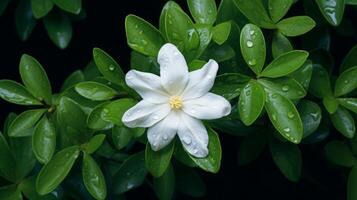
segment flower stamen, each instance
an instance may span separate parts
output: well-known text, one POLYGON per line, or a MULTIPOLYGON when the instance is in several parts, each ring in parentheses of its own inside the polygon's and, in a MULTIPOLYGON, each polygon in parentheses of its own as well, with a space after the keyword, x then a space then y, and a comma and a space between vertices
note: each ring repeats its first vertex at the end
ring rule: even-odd
POLYGON ((169 101, 170 107, 173 109, 177 109, 175 110, 181 109, 181 108, 183 105, 181 97, 177 96, 173 96, 171 97, 170 97, 169 101))

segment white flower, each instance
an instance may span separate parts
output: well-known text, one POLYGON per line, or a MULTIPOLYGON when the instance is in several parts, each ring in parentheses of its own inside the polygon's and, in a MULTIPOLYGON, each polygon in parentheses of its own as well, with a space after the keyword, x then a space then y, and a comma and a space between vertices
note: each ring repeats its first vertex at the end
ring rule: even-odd
POLYGON ((204 157, 208 155, 208 136, 207 131, 201 120, 208 120, 220 118, 229 114, 231 110, 231 105, 227 100, 220 96, 209 92, 213 85, 218 68, 217 62, 213 60, 209 60, 201 69, 188 73, 188 68, 184 57, 174 44, 166 43, 160 50, 158 54, 158 62, 160 65, 160 77, 154 74, 131 70, 126 75, 126 81, 127 85, 135 90, 143 99, 137 104, 126 112, 122 119, 123 123, 129 127, 149 127, 147 132, 148 136, 148 140, 153 150, 158 151, 170 143, 177 133, 185 149, 192 155, 196 157, 204 157))

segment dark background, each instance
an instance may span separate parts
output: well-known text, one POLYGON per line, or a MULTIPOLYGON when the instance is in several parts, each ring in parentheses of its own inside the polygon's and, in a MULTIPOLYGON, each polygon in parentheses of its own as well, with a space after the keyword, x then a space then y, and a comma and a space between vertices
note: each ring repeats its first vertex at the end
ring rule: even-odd
MULTIPOLYGON (((46 70, 51 81, 54 92, 58 91, 63 81, 70 73, 79 68, 84 68, 91 58, 93 47, 100 47, 114 57, 125 70, 129 68, 130 50, 126 43, 124 20, 126 15, 132 13, 143 18, 157 26, 161 10, 165 2, 164 0, 131 0, 127 1, 109 0, 85 0, 84 5, 88 15, 86 19, 74 24, 72 41, 66 50, 60 50, 50 41, 41 22, 37 26, 27 42, 21 42, 16 34, 14 24, 14 10, 17 2, 13 1, 0 20, 0 79, 11 79, 19 81, 18 66, 21 55, 26 52, 39 60, 46 70)), ((275 166, 266 148, 264 155, 257 161, 245 167, 237 166, 237 151, 239 143, 238 138, 224 134, 220 134, 223 151, 223 157, 221 169, 218 174, 212 174, 200 172, 207 184, 207 195, 201 199, 239 199, 244 200, 267 199, 285 199, 290 200, 299 199, 329 199, 334 200, 345 199, 346 174, 343 169, 331 167, 324 159, 321 150, 323 145, 302 145, 304 162, 303 176, 299 183, 292 183, 285 179, 275 166)), ((356 38, 346 38, 336 35, 337 42, 332 41, 331 51, 336 58, 335 64, 339 64, 342 58, 356 41, 356 38)), ((128 199, 136 199, 140 197, 147 199, 154 199, 155 195, 148 186, 144 186, 127 193, 128 199)), ((0 100, 0 124, 10 111, 21 112, 23 108, 19 106, 15 106, 0 100)), ((177 2, 187 11, 186 2, 182 0, 177 2)), ((187 196, 179 195, 177 199, 191 199, 187 196)))

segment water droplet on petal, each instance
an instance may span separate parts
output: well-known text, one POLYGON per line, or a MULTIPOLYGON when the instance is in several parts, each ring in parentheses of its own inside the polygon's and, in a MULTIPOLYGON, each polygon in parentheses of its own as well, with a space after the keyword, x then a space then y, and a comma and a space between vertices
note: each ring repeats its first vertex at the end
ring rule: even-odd
POLYGON ((188 145, 191 144, 192 141, 190 137, 188 136, 184 136, 183 138, 183 142, 188 145))
POLYGON ((153 119, 157 120, 158 118, 159 120, 159 116, 155 115, 154 114, 153 119))
POLYGON ((253 42, 249 40, 246 42, 247 47, 251 48, 252 46, 253 48, 253 42))
POLYGON ((168 136, 166 135, 164 135, 163 138, 165 141, 168 140, 168 136))

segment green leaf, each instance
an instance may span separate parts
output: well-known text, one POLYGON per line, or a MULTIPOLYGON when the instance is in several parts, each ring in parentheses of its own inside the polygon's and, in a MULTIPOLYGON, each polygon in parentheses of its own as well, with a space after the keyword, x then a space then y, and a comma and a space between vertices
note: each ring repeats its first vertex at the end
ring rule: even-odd
POLYGON ((10 1, 11 0, 4 0, 0 2, 0 16, 3 14, 7 7, 10 1))
POLYGON ((81 12, 82 4, 82 0, 52 0, 58 7, 65 11, 75 14, 79 14, 81 12))
MULTIPOLYGON (((204 51, 208 48, 213 36, 213 29, 211 25, 199 24, 195 24, 195 27, 199 35, 199 39, 200 41, 198 49, 197 48, 195 57, 198 58, 204 53, 206 52, 204 51)), ((221 37, 218 39, 224 39, 223 37, 221 38, 221 37)), ((223 31, 222 28, 221 30, 223 31)), ((217 39, 219 38, 215 38, 217 39)))
POLYGON ((153 182, 153 186, 156 194, 159 200, 170 200, 174 197, 173 196, 175 189, 175 176, 174 171, 172 165, 170 165, 167 169, 162 176, 154 178, 153 182))
POLYGON ((357 186, 357 165, 355 165, 350 172, 348 177, 347 188, 347 200, 355 200, 357 197, 357 190, 355 189, 357 186))
POLYGON ((114 126, 112 130, 112 139, 115 146, 119 151, 121 149, 128 145, 131 140, 132 140, 133 136, 133 131, 136 129, 141 129, 139 128, 135 128, 135 129, 124 127, 126 126, 114 126))
POLYGON ((93 153, 100 148, 100 147, 104 141, 106 136, 105 134, 98 134, 91 138, 89 142, 84 145, 84 150, 86 153, 87 154, 91 154, 93 153))
POLYGON ((51 87, 49 80, 45 71, 39 62, 34 58, 26 54, 25 54, 21 57, 20 66, 20 72, 21 78, 25 86, 36 98, 41 99, 39 100, 44 99, 47 104, 51 104, 51 96, 52 92, 51 87))
POLYGON ((120 66, 119 65, 109 54, 102 50, 98 48, 94 48, 93 51, 93 55, 95 63, 97 67, 100 72, 107 80, 119 85, 123 87, 125 84, 126 86, 125 80, 125 76, 120 66))
POLYGON ((357 5, 357 1, 355 0, 345 0, 345 4, 353 5, 357 5))
POLYGON ((87 124, 89 128, 96 130, 105 130, 109 129, 113 127, 113 124, 109 122, 104 121, 101 117, 101 113, 102 113, 105 106, 109 104, 109 102, 105 102, 107 103, 100 104, 93 109, 88 116, 87 120, 87 124))
POLYGON ((220 45, 227 41, 228 38, 231 31, 231 23, 229 20, 228 22, 224 22, 219 24, 214 27, 213 26, 212 33, 212 38, 216 43, 220 45))
POLYGON ((298 144, 301 140, 303 135, 303 125, 299 115, 293 103, 288 99, 278 94, 269 94, 267 97, 267 101, 265 105, 266 110, 271 121, 275 128, 283 137, 291 142, 298 144))
POLYGON ((21 182, 18 186, 18 187, 26 198, 28 199, 41 200, 54 200, 58 199, 53 195, 55 194, 51 194, 43 196, 42 196, 38 194, 35 187, 36 181, 36 176, 30 176, 21 182))
POLYGON ((339 105, 337 99, 333 97, 329 96, 323 98, 323 104, 328 112, 331 114, 333 114, 337 110, 339 105))
POLYGON ((36 181, 36 188, 37 192, 41 195, 47 194, 53 191, 65 178, 71 169, 74 163, 79 155, 80 151, 78 146, 73 146, 64 149, 57 153, 40 171, 36 181))
POLYGON ((217 7, 215 1, 216 0, 187 0, 188 5, 190 12, 196 23, 201 24, 207 24, 212 25, 216 21, 217 13, 217 7))
POLYGON ((1 187, 0 190, 0 199, 5 200, 21 200, 23 199, 21 193, 22 192, 18 189, 16 184, 12 185, 10 185, 1 187))
POLYGON ((63 83, 61 89, 61 91, 65 91, 67 89, 72 87, 78 83, 83 82, 85 79, 83 72, 81 70, 77 70, 75 71, 68 76, 63 83))
POLYGON ((342 20, 343 17, 345 4, 345 0, 328 0, 330 1, 322 0, 316 0, 316 2, 321 12, 325 18, 330 24, 334 26, 338 26, 342 20))
POLYGON ((107 195, 106 184, 103 173, 102 172, 100 168, 95 161, 91 156, 85 153, 84 152, 82 170, 83 181, 85 186, 90 194, 96 199, 100 200, 104 200, 105 199, 107 195))
POLYGON ((246 136, 240 144, 239 146, 238 155, 238 164, 241 165, 246 165, 257 159, 262 153, 266 145, 266 141, 265 134, 262 132, 256 132, 258 133, 253 133, 246 136))
POLYGON ((313 65, 313 71, 310 83, 309 92, 315 96, 321 98, 328 96, 332 96, 332 92, 330 80, 329 75, 325 68, 320 65, 313 65))
POLYGON ((133 51, 131 52, 130 63, 131 69, 134 69, 140 71, 148 72, 156 74, 159 74, 159 66, 157 63, 156 59, 152 57, 149 57, 135 51, 133 51))
POLYGON ((229 100, 233 99, 239 96, 240 93, 244 86, 249 82, 250 78, 250 77, 237 73, 225 73, 227 74, 218 75, 215 80, 215 83, 211 91, 216 94, 220 95, 229 100))
POLYGON ((193 71, 200 69, 208 62, 201 60, 193 60, 188 66, 188 68, 190 72, 193 71))
POLYGON ((22 113, 15 118, 15 119, 11 124, 8 131, 8 135, 12 137, 20 137, 32 135, 33 129, 35 125, 46 111, 46 109, 35 109, 33 110, 29 110, 22 113))
POLYGON ((202 169, 208 172, 214 173, 218 172, 220 168, 221 162, 222 153, 221 146, 218 135, 214 130, 208 127, 207 128, 207 129, 209 140, 208 148, 209 152, 208 156, 204 158, 197 158, 193 156, 189 155, 194 162, 202 169))
POLYGON ((100 101, 109 100, 113 98, 117 95, 117 92, 113 89, 109 87, 104 84, 96 82, 91 81, 88 81, 79 83, 75 86, 75 90, 82 96, 91 100, 96 101, 100 101))
POLYGON ((206 191, 206 187, 205 183, 194 169, 189 167, 184 167, 180 165, 175 166, 175 177, 176 181, 175 183, 177 191, 178 191, 184 194, 194 197, 202 197, 205 195, 206 191))
POLYGON ((296 16, 292 17, 284 19, 277 23, 278 30, 283 34, 287 36, 292 37, 302 35, 308 32, 315 27, 316 24, 313 19, 307 16, 296 16))
POLYGON ((16 181, 16 171, 14 170, 15 160, 7 142, 3 134, 0 131, 0 175, 6 179, 13 182, 16 181))
MULTIPOLYGON (((72 26, 68 16, 61 12, 52 12, 44 18, 44 24, 47 31, 48 36, 49 36, 53 43, 61 49, 65 49, 69 44, 72 38, 72 26)), ((61 1, 63 0, 59 0, 57 1, 61 1)))
POLYGON ((28 39, 37 23, 37 22, 34 18, 32 13, 31 2, 28 0, 21 0, 18 5, 15 11, 15 22, 16 30, 18 35, 22 41, 26 41, 28 39))
POLYGON ((264 86, 265 90, 266 90, 270 93, 276 93, 290 99, 298 99, 303 98, 306 94, 306 92, 302 86, 295 80, 291 78, 285 77, 281 77, 283 78, 271 79, 258 79, 259 83, 264 86))
POLYGON ((325 154, 328 160, 333 163, 338 165, 348 167, 352 167, 354 164, 355 160, 354 156, 351 151, 351 150, 347 144, 341 141, 332 141, 327 144, 326 145, 324 149, 325 150, 325 154))
POLYGON ((124 162, 116 173, 113 178, 114 190, 116 194, 121 194, 134 188, 139 186, 143 183, 145 178, 147 174, 147 171, 145 165, 145 160, 144 162, 145 157, 144 152, 140 152, 133 155, 132 155, 126 160, 124 162))
POLYGON ((343 60, 341 65, 339 69, 340 73, 341 73, 352 67, 357 66, 357 58, 356 60, 357 54, 357 45, 355 45, 348 53, 343 60))
POLYGON ((47 15, 52 9, 54 5, 52 1, 53 0, 31 0, 32 12, 34 17, 38 19, 43 17, 47 15))
POLYGON ((291 43, 288 38, 284 36, 284 35, 277 31, 273 36, 272 45, 272 53, 274 58, 276 58, 285 53, 293 50, 293 47, 291 43))
POLYGON ((341 96, 346 94, 352 91, 357 88, 357 66, 350 68, 343 72, 337 79, 335 85, 335 96, 341 96))
POLYGON ((274 161, 277 166, 286 178, 293 182, 298 182, 301 176, 302 160, 302 159, 300 150, 297 145, 285 142, 281 142, 276 139, 272 138, 271 137, 270 144, 270 150, 274 161))
POLYGON ((167 39, 167 41, 172 43, 176 45, 180 50, 184 52, 185 56, 189 58, 191 61, 190 56, 192 57, 190 51, 197 49, 199 47, 200 39, 197 31, 195 28, 193 23, 190 18, 181 8, 178 4, 172 1, 168 1, 164 7, 162 13, 160 17, 160 29, 167 39))
POLYGON ((348 138, 353 138, 355 134, 356 129, 354 120, 351 114, 345 109, 341 107, 339 107, 336 111, 336 112, 330 115, 330 116, 332 123, 337 130, 343 135, 348 138))
POLYGON ((304 87, 305 91, 308 90, 310 84, 311 78, 313 71, 313 66, 311 60, 307 60, 302 67, 301 67, 297 70, 290 74, 289 76, 294 79, 301 85, 304 87))
POLYGON ((197 166, 193 160, 189 157, 189 155, 184 149, 182 145, 180 140, 176 140, 175 142, 174 155, 175 159, 186 166, 192 167, 196 167, 197 166))
POLYGON ((270 18, 267 13, 262 1, 260 0, 252 0, 248 1, 244 0, 234 0, 235 5, 236 5, 241 12, 253 23, 259 26, 260 27, 269 29, 273 29, 276 27, 274 23, 270 18))
POLYGON ((124 99, 115 100, 108 104, 103 107, 103 111, 101 113, 101 118, 105 121, 110 122, 118 126, 123 126, 122 117, 127 110, 132 107, 136 104, 136 101, 132 99, 126 98, 122 98, 124 99))
POLYGON ((294 0, 269 0, 269 11, 271 18, 275 23, 279 21, 280 19, 284 17, 290 8, 293 3, 294 3, 294 0))
POLYGON ((297 106, 297 110, 299 111, 299 114, 303 124, 303 136, 304 138, 310 135, 316 131, 320 124, 322 116, 321 115, 321 110, 317 103, 307 100, 301 100, 297 106))
POLYGON ((247 126, 253 124, 260 115, 264 107, 265 102, 266 94, 263 88, 260 84, 253 80, 251 80, 243 89, 241 92, 239 99, 238 106, 240 117, 243 123, 247 126))
POLYGON ((146 167, 151 174, 155 177, 159 177, 163 175, 164 175, 165 171, 170 170, 168 168, 170 164, 171 158, 174 151, 174 142, 172 142, 164 148, 158 151, 153 151, 149 143, 147 143, 145 153, 145 161, 146 167))
POLYGON ((355 113, 357 113, 357 98, 339 98, 338 100, 339 104, 350 110, 355 113))
POLYGON ((38 100, 31 94, 29 92, 25 87, 18 83, 14 81, 10 80, 0 80, 0 97, 5 100, 11 103, 22 105, 41 105, 42 103, 38 100))
POLYGON ((32 140, 33 151, 38 161, 45 164, 49 162, 51 159, 55 151, 56 147, 56 132, 54 124, 45 116, 44 115, 35 128, 32 140))
POLYGON ((158 52, 165 42, 160 32, 152 25, 143 19, 134 15, 128 15, 125 20, 125 25, 127 40, 128 45, 134 50, 148 56, 157 57, 158 52))
POLYGON ((266 56, 266 48, 264 36, 260 28, 253 24, 248 24, 243 27, 243 28, 241 32, 240 39, 240 46, 243 58, 251 69, 253 70, 255 74, 259 75, 264 65, 266 56))
POLYGON ((294 50, 288 52, 281 55, 275 59, 264 69, 260 75, 261 76, 266 77, 275 78, 287 75, 287 74, 291 73, 299 68, 303 65, 307 58, 309 54, 308 52, 301 50, 294 50))

